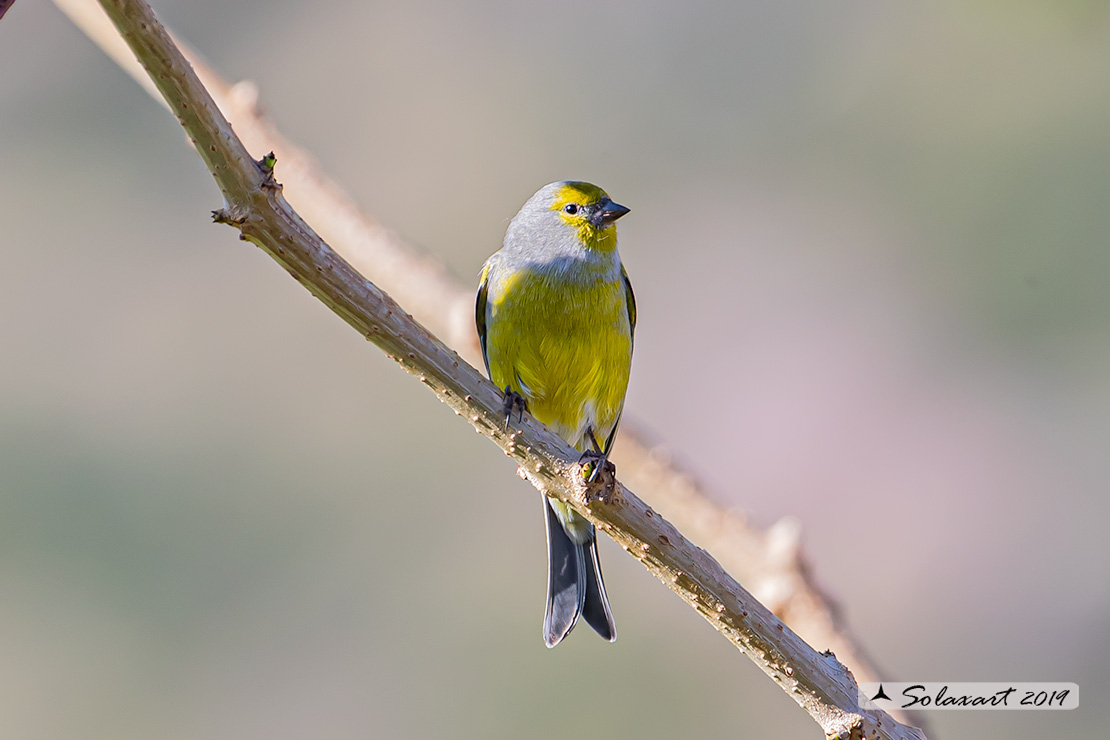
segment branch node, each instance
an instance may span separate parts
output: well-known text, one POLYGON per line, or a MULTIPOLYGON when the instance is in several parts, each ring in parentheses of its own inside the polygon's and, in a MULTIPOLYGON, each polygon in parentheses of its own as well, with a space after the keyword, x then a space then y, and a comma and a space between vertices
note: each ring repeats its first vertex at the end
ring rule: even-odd
POLYGON ((234 207, 232 208, 223 208, 211 211, 213 222, 219 224, 226 224, 234 227, 239 228, 247 221, 248 217, 245 209, 234 207))
POLYGON ((262 175, 260 186, 263 190, 282 190, 282 185, 274 178, 274 168, 276 164, 276 157, 273 150, 256 162, 256 163, 262 175))

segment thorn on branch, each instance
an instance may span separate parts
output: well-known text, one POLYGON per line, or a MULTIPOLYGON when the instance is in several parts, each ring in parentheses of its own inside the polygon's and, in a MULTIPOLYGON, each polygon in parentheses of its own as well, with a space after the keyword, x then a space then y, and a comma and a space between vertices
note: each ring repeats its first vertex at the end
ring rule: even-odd
POLYGON ((238 215, 234 214, 227 209, 222 208, 211 212, 213 222, 219 224, 226 224, 237 228, 242 226, 248 218, 244 215, 238 215))

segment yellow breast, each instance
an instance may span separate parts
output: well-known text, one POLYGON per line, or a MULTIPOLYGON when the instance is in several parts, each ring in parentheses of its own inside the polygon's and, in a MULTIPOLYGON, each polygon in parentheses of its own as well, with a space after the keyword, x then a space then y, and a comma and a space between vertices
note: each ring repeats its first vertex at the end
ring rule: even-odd
POLYGON ((491 287, 487 344, 491 380, 501 388, 509 387, 526 399, 528 411, 577 449, 586 450, 586 429, 590 427, 602 445, 619 419, 628 382, 632 350, 632 334, 623 282, 619 279, 568 280, 552 272, 524 268, 509 275, 491 287))

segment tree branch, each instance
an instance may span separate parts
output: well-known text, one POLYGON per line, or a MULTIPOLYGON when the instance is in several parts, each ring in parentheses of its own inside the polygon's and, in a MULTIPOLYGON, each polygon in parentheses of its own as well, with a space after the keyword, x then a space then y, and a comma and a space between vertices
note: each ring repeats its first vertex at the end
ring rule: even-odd
MULTIPOLYGON (((404 243, 399 237, 359 210, 351 198, 322 173, 312 157, 286 140, 257 108, 258 92, 249 81, 230 85, 177 41, 201 81, 250 151, 282 151, 283 194, 309 222, 316 223, 320 235, 363 275, 372 275, 377 285, 408 307, 414 316, 473 365, 481 360, 472 318, 473 287, 451 278, 440 262, 404 243)), ((714 552, 721 564, 808 642, 832 650, 861 682, 877 682, 880 675, 842 621, 839 611, 817 585, 800 551, 800 532, 794 520, 788 517, 765 531, 752 526, 740 512, 719 506, 690 474, 671 460, 664 448, 648 444, 632 419, 625 419, 612 458, 627 479, 662 515, 714 552)), ((95 0, 54 0, 75 23, 163 106, 168 106, 95 0)), ((905 710, 893 713, 902 722, 921 725, 922 719, 905 710)))
POLYGON ((631 553, 766 672, 819 723, 829 737, 923 738, 919 731, 900 724, 881 711, 860 708, 854 677, 830 654, 818 654, 741 587, 707 553, 691 544, 672 526, 619 483, 613 496, 603 501, 598 490, 584 485, 576 452, 542 426, 527 417, 511 434, 503 432, 500 393, 467 363, 414 321, 387 295, 334 253, 286 202, 280 185, 273 179, 272 160, 254 161, 147 5, 140 0, 101 0, 106 11, 182 124, 224 194, 226 206, 215 213, 216 220, 237 226, 243 238, 263 248, 306 288, 423 383, 520 465, 521 474, 542 492, 568 502, 631 553))

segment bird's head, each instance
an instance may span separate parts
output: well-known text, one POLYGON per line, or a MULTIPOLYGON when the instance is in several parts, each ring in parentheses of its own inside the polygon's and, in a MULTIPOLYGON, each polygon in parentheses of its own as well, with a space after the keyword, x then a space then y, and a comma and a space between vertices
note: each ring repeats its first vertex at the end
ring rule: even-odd
POLYGON ((616 247, 617 239, 615 222, 631 210, 614 202, 603 189, 589 183, 574 181, 562 181, 547 185, 535 194, 522 208, 518 218, 523 217, 528 221, 573 232, 584 247, 591 250, 610 251, 616 247))

